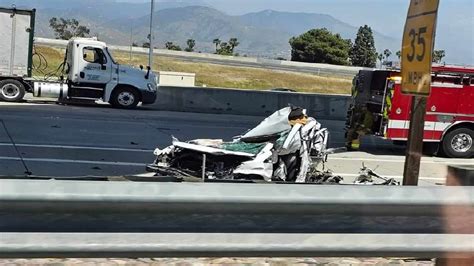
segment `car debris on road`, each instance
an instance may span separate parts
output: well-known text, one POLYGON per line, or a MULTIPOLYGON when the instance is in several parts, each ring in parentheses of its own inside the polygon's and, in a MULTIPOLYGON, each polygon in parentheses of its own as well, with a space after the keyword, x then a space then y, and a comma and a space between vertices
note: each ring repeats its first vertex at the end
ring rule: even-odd
MULTIPOLYGON (((299 107, 287 107, 277 111, 245 134, 237 137, 232 142, 226 142, 221 139, 200 139, 183 142, 173 137, 172 145, 163 149, 157 149, 153 152, 157 157, 153 163, 147 166, 147 171, 155 173, 155 177, 163 177, 163 180, 188 181, 272 182, 326 184, 342 184, 344 179, 325 169, 325 164, 328 158, 328 154, 333 153, 335 149, 328 149, 329 132, 314 118, 307 115, 306 110, 299 107)), ((382 179, 385 185, 395 185, 396 181, 383 178, 364 166, 360 176, 355 184, 376 184, 375 178, 382 179)))
POLYGON ((375 179, 379 179, 383 181, 384 182, 377 184, 380 185, 400 185, 400 182, 397 181, 393 178, 386 178, 378 174, 373 170, 365 166, 364 162, 363 165, 359 173, 359 174, 358 178, 354 181, 354 184, 367 185, 376 185, 375 179))

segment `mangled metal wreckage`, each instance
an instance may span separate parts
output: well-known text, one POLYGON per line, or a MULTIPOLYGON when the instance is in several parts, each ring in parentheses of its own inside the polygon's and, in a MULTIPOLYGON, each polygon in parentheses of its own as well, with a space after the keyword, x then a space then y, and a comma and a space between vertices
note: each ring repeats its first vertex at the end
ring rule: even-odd
POLYGON ((194 177, 198 178, 228 180, 255 180, 297 182, 301 183, 308 182, 308 174, 311 167, 315 167, 326 160, 326 151, 329 133, 327 129, 323 128, 315 119, 306 115, 306 111, 300 108, 287 107, 276 112, 267 118, 257 126, 242 136, 236 137, 231 143, 220 140, 201 139, 184 142, 173 139, 172 145, 162 150, 156 149, 154 153, 157 157, 154 163, 148 166, 148 170, 164 176, 194 177))
POLYGON ((241 136, 235 137, 233 141, 227 142, 220 139, 200 139, 182 142, 173 137, 172 145, 163 149, 157 149, 153 152, 157 157, 153 164, 147 165, 147 171, 156 173, 155 177, 173 177, 179 180, 199 179, 203 180, 232 181, 257 181, 303 183, 341 183, 343 179, 338 176, 334 176, 331 172, 318 170, 327 160, 327 151, 329 132, 316 119, 307 116, 306 110, 296 107, 286 107, 269 116, 256 127, 241 136))

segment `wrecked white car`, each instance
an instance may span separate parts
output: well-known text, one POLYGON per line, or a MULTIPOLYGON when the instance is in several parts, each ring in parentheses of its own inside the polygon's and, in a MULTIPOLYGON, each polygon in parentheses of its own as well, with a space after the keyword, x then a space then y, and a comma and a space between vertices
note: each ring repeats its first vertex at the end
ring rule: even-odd
POLYGON ((153 164, 147 166, 147 171, 156 173, 156 177, 172 177, 183 180, 194 178, 205 180, 230 181, 261 180, 271 182, 318 183, 322 177, 325 183, 340 182, 337 178, 313 175, 314 169, 327 160, 326 152, 329 134, 327 129, 322 127, 314 118, 308 116, 303 108, 287 107, 276 112, 267 118, 257 126, 242 136, 236 137, 233 141, 227 142, 220 139, 201 139, 183 142, 173 138, 172 146, 162 149, 156 149, 154 153, 157 157, 153 164))

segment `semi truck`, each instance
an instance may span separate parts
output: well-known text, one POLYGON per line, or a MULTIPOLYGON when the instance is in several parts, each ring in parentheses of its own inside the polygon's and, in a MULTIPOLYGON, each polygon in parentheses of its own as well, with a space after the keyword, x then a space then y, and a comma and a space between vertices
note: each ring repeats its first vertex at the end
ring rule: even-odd
POLYGON ((115 60, 105 43, 93 38, 73 38, 69 40, 63 62, 58 68, 60 75, 54 80, 47 78, 33 76, 33 59, 35 23, 35 9, 29 10, 13 8, 0 8, 0 100, 11 102, 22 101, 26 93, 32 93, 34 97, 41 97, 56 98, 58 102, 83 101, 102 101, 118 108, 131 109, 136 107, 139 103, 146 104, 151 104, 155 102, 157 95, 157 78, 149 65, 145 70, 142 65, 138 68, 120 64, 115 60))
MULTIPOLYGON (((432 80, 431 95, 427 98, 426 114, 424 130, 424 143, 427 151, 454 158, 472 158, 474 154, 474 67, 442 65, 433 65, 432 70, 432 80)), ((401 73, 396 70, 363 70, 355 77, 352 95, 352 103, 348 113, 346 137, 348 149, 358 149, 360 145, 360 137, 364 135, 372 135, 381 137, 402 145, 407 142, 409 130, 412 96, 401 94, 401 73)))

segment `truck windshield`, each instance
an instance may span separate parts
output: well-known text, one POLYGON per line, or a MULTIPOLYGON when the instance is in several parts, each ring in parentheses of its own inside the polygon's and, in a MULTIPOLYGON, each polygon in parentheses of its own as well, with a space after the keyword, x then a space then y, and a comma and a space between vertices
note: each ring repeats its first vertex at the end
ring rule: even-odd
POLYGON ((108 48, 109 47, 106 47, 106 51, 108 55, 114 64, 118 64, 110 52, 108 48))

